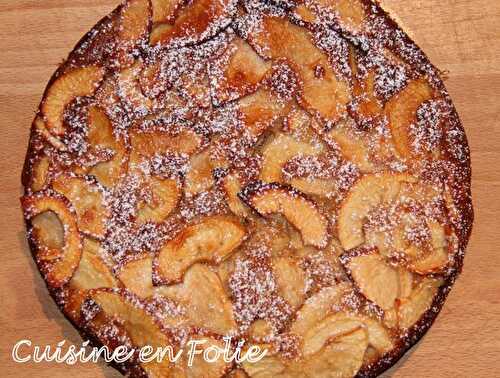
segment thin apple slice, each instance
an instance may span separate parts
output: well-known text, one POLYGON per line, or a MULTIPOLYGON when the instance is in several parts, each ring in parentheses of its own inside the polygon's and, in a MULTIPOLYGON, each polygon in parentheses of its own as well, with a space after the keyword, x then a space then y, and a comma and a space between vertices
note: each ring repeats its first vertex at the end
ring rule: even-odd
POLYGON ((152 279, 152 266, 153 258, 147 254, 136 258, 124 264, 117 273, 117 278, 122 282, 124 286, 135 294, 144 299, 150 297, 154 294, 154 289, 152 279))
POLYGON ((410 270, 420 274, 438 273, 449 263, 448 244, 445 228, 440 224, 436 222, 428 222, 428 224, 430 231, 431 244, 432 252, 425 257, 412 262, 409 266, 410 270))
POLYGON ((377 253, 370 253, 370 254, 355 256, 347 259, 346 266, 359 289, 370 301, 372 301, 385 310, 389 310, 393 308, 399 293, 399 276, 398 271, 387 264, 382 256, 377 253))
POLYGON ((289 182, 291 186, 300 191, 308 195, 313 195, 322 197, 331 198, 335 196, 338 192, 337 185, 333 179, 332 180, 316 178, 309 178, 293 177, 289 182))
POLYGON ((160 24, 153 28, 150 38, 150 44, 155 45, 159 44, 163 46, 172 44, 181 45, 197 43, 209 38, 214 35, 221 29, 228 25, 232 19, 232 15, 236 9, 234 0, 223 0, 219 1, 209 0, 195 0, 180 10, 173 23, 164 24, 160 24))
POLYGON ((403 329, 407 329, 416 324, 425 312, 431 308, 434 298, 437 293, 439 288, 442 284, 442 280, 429 278, 424 278, 422 282, 416 287, 408 298, 402 300, 398 309, 399 326, 403 329))
POLYGON ((48 183, 49 179, 49 175, 51 163, 51 159, 44 154, 40 154, 34 158, 34 160, 30 168, 31 177, 29 180, 29 188, 34 192, 36 192, 45 189, 48 183))
POLYGON ((264 78, 267 72, 271 69, 272 63, 266 61, 259 56, 247 42, 239 38, 235 38, 228 47, 223 56, 214 63, 210 70, 211 81, 214 89, 214 96, 218 104, 222 104, 228 101, 236 100, 246 95, 253 93, 264 78))
POLYGON ((226 201, 230 209, 235 215, 240 217, 247 218, 250 214, 249 210, 237 195, 242 190, 242 186, 239 178, 236 173, 231 173, 222 178, 222 188, 225 194, 226 201))
MULTIPOLYGON (((121 321, 126 332, 135 347, 141 348, 145 346, 150 346, 155 350, 166 346, 171 345, 171 341, 162 331, 158 320, 147 313, 138 305, 139 301, 126 291, 120 291, 105 289, 98 289, 91 292, 90 297, 102 310, 108 317, 117 317, 121 321)), ((155 359, 149 363, 140 363, 148 375, 155 376, 169 376, 171 371, 169 359, 165 358, 159 362, 155 359)))
POLYGON ((61 140, 55 137, 48 129, 46 123, 43 118, 42 115, 38 115, 35 119, 32 127, 57 150, 63 151, 67 151, 67 148, 61 140))
POLYGON ((263 156, 262 170, 260 176, 261 180, 269 183, 276 182, 282 182, 282 169, 285 164, 294 157, 299 156, 304 156, 317 155, 321 152, 321 148, 308 143, 298 141, 290 135, 283 134, 279 134, 272 138, 263 148, 262 154, 263 156))
POLYGON ((159 294, 171 298, 180 303, 187 309, 186 313, 190 320, 193 326, 209 330, 218 334, 223 335, 232 334, 237 328, 234 318, 232 304, 225 292, 219 277, 205 265, 201 264, 195 264, 187 271, 181 284, 168 286, 160 286, 154 290, 159 294))
POLYGON ((58 76, 46 92, 46 96, 41 106, 41 110, 45 118, 47 130, 52 134, 56 136, 63 136, 66 130, 63 124, 64 118, 64 110, 70 103, 78 97, 89 96, 93 94, 104 77, 104 69, 97 66, 90 66, 86 67, 78 68, 65 72, 58 76))
POLYGON ((60 287, 69 281, 78 267, 82 253, 82 243, 80 234, 78 230, 76 214, 70 207, 69 202, 64 197, 55 195, 50 196, 45 192, 38 192, 31 196, 25 196, 21 198, 21 203, 27 220, 31 220, 37 216, 47 212, 53 212, 57 217, 62 225, 64 238, 64 243, 58 243, 56 237, 53 244, 46 247, 36 239, 36 232, 32 235, 37 246, 37 254, 36 258, 48 284, 52 287, 60 287), (63 244, 61 248, 58 247, 63 244))
POLYGON ((129 107, 135 114, 142 115, 146 115, 152 111, 155 105, 154 101, 150 98, 144 95, 142 91, 138 80, 143 69, 143 63, 140 61, 136 61, 132 66, 122 69, 117 75, 117 86, 118 94, 122 101, 129 106, 129 107))
POLYGON ((402 174, 382 173, 384 174, 369 174, 362 177, 354 186, 350 191, 342 203, 339 211, 338 222, 338 229, 339 239, 344 249, 348 250, 359 246, 365 242, 365 237, 363 231, 363 225, 369 212, 378 205, 391 200, 398 194, 402 183, 416 181, 410 175, 402 174))
POLYGON ((118 287, 119 283, 118 282, 104 261, 99 255, 100 243, 94 240, 85 237, 83 244, 82 256, 78 267, 70 281, 70 286, 79 290, 88 290, 107 287, 109 288, 118 287))
POLYGON ((288 257, 278 257, 272 260, 273 266, 273 270, 280 295, 295 309, 297 309, 303 304, 306 290, 306 279, 305 272, 300 267, 298 263, 295 259, 288 257))
POLYGON ((177 180, 165 179, 158 177, 150 177, 147 183, 147 190, 149 190, 149 196, 145 201, 141 201, 138 206, 137 217, 136 219, 139 224, 144 224, 149 222, 160 223, 166 219, 168 215, 170 215, 180 201, 181 193, 177 180))
POLYGON ((214 185, 213 170, 215 167, 210 154, 210 150, 206 150, 191 157, 188 170, 185 177, 184 190, 187 196, 192 196, 207 191, 214 185))
POLYGON ((267 216, 276 213, 283 215, 292 225, 300 231, 304 244, 311 245, 320 248, 325 247, 328 241, 328 223, 326 219, 317 208, 314 202, 308 199, 301 193, 287 186, 276 184, 267 184, 260 182, 253 182, 244 189, 240 194, 240 198, 249 206, 263 216, 267 216))
POLYGON ((237 221, 231 217, 223 216, 214 216, 204 218, 198 223, 188 227, 179 235, 174 239, 167 242, 162 248, 157 256, 157 273, 162 284, 171 284, 181 281, 186 271, 189 267, 198 262, 207 262, 213 264, 217 264, 229 256, 243 241, 246 233, 244 227, 237 221))
POLYGON ((393 139, 397 152, 404 158, 409 158, 413 155, 411 143, 410 130, 410 126, 417 121, 417 111, 421 104, 428 100, 432 99, 434 95, 434 91, 428 82, 424 77, 423 78, 409 82, 401 92, 391 98, 387 103, 385 107, 385 112, 388 118, 393 139))
POLYGON ((79 230, 84 233, 94 237, 100 238, 104 237, 106 230, 105 222, 108 217, 109 212, 105 205, 102 189, 90 178, 76 175, 69 173, 64 173, 52 181, 52 188, 65 196, 69 200, 76 210, 79 230))

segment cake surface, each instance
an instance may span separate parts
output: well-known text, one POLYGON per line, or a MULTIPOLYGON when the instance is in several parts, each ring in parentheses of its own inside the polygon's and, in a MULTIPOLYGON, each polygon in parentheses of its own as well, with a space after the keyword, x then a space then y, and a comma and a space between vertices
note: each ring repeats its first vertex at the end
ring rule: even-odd
POLYGON ((211 363, 199 357, 190 365, 186 353, 177 361, 140 361, 138 354, 114 367, 132 377, 374 377, 393 365, 430 327, 460 271, 473 220, 469 150, 464 130, 437 68, 376 3, 368 0, 128 0, 86 34, 49 82, 33 124, 23 176, 24 195, 21 199, 32 253, 52 297, 85 340, 110 349, 172 346, 175 351, 184 350, 191 340, 205 341, 202 349, 230 347, 231 352, 255 346, 268 352, 260 361, 227 362, 221 359, 211 363))

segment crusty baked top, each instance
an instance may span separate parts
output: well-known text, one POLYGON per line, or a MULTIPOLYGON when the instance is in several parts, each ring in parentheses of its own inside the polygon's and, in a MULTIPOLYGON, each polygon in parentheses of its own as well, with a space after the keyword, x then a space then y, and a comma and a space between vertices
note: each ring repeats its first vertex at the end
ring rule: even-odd
POLYGON ((461 266, 472 223, 469 152, 462 126, 438 73, 419 49, 376 4, 366 0, 240 0, 128 0, 84 37, 50 81, 33 126, 23 178, 26 193, 22 200, 33 255, 55 301, 84 337, 111 348, 170 345, 181 350, 189 340, 207 339, 204 348, 224 345, 223 336, 231 336, 233 349, 240 341, 269 350, 260 362, 236 364, 198 360, 190 368, 185 357, 178 362, 139 362, 136 357, 116 367, 132 376, 255 377, 334 377, 373 376, 388 368, 425 333, 437 314, 461 266))

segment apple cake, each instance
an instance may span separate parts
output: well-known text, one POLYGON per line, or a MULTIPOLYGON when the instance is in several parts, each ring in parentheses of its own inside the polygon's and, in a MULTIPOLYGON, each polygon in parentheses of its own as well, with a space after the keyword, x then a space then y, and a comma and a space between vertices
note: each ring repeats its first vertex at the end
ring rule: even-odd
POLYGON ((374 377, 390 367, 424 335, 436 317, 461 267, 473 220, 470 186, 470 156, 465 133, 438 70, 375 1, 363 0, 127 0, 85 35, 51 79, 33 123, 23 176, 24 194, 21 200, 32 254, 54 300, 82 336, 96 346, 134 350, 131 359, 113 365, 125 375, 140 377, 374 377), (142 347, 182 349, 192 340, 202 340, 202 350, 227 344, 231 352, 257 346, 268 353, 257 362, 195 359, 142 361, 136 352, 142 347))

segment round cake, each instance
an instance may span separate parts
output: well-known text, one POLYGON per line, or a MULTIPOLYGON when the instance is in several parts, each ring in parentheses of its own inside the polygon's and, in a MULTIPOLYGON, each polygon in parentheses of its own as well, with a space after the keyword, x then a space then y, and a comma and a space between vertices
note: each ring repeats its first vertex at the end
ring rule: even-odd
POLYGON ((96 346, 131 351, 131 358, 113 363, 123 374, 136 377, 374 377, 393 365, 430 328, 461 268, 473 218, 470 184, 470 159, 465 133, 438 71, 418 47, 375 2, 367 0, 128 0, 87 33, 50 80, 32 127, 23 180, 25 193, 21 200, 32 254, 55 302, 84 338, 96 346), (235 352, 265 351, 258 359, 207 359, 213 350, 235 352), (179 359, 143 360, 140 351, 168 347, 181 354, 179 359), (191 361, 187 348, 194 340, 199 350, 191 361))

